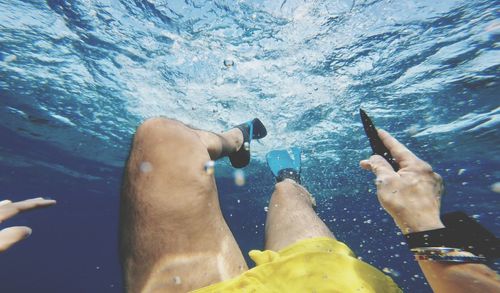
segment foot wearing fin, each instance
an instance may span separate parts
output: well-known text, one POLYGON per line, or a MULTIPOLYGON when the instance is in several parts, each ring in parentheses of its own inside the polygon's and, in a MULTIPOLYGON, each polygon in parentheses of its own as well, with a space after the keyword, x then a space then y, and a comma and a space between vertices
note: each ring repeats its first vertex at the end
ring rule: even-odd
POLYGON ((299 184, 301 184, 300 172, 301 168, 301 149, 297 147, 293 147, 288 150, 274 150, 269 152, 266 156, 267 161, 268 165, 272 172, 278 183, 286 179, 290 179, 293 180, 299 184))
POLYGON ((242 168, 248 165, 250 161, 250 144, 253 139, 261 139, 267 135, 267 131, 265 127, 261 121, 257 118, 234 127, 237 128, 242 132, 243 136, 243 143, 239 150, 229 155, 229 158, 232 166, 236 168, 242 168))

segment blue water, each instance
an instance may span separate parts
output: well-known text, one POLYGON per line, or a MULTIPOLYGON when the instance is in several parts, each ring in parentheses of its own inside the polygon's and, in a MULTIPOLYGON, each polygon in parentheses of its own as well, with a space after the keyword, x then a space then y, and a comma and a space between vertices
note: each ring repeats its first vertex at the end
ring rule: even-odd
POLYGON ((464 210, 494 232, 500 234, 498 183, 500 179, 500 118, 499 79, 500 1, 376 1, 256 1, 76 0, 72 1, 0 0, 0 198, 19 200, 40 195, 58 199, 58 206, 17 216, 1 226, 27 225, 33 228, 33 236, 0 256, 0 292, 122 292, 117 250, 119 189, 124 163, 135 127, 144 119, 160 115, 171 117, 202 129, 220 131, 257 116, 268 126, 269 136, 255 145, 251 166, 246 169, 247 185, 236 187, 228 161, 217 162, 216 173, 223 212, 244 253, 250 249, 263 247, 263 225, 273 181, 263 159, 267 150, 293 144, 304 148, 303 182, 318 200, 318 212, 335 234, 365 260, 388 272, 406 292, 431 292, 390 217, 379 208, 371 175, 358 168, 358 161, 371 154, 356 112, 362 105, 374 119, 431 164, 445 179, 446 193, 443 198, 443 211, 464 210))

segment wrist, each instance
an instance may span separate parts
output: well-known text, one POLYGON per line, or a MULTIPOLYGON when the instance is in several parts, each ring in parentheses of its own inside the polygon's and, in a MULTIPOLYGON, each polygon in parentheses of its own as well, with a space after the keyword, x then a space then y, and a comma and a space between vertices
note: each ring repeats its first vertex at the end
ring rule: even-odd
POLYGON ((408 221, 404 221, 396 222, 397 225, 400 229, 404 235, 411 233, 419 232, 438 229, 445 228, 445 226, 442 222, 438 216, 437 218, 416 220, 408 221))

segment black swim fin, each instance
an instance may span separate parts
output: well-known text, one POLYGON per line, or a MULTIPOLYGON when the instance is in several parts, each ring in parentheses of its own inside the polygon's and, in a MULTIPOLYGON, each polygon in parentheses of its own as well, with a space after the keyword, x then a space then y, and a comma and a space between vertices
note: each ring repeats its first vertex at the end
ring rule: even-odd
POLYGON ((267 131, 265 127, 261 121, 257 118, 242 124, 235 126, 242 131, 244 140, 242 145, 240 149, 236 152, 229 155, 229 158, 232 166, 236 168, 242 168, 248 165, 250 161, 250 144, 253 139, 259 139, 264 137, 267 135, 267 131))

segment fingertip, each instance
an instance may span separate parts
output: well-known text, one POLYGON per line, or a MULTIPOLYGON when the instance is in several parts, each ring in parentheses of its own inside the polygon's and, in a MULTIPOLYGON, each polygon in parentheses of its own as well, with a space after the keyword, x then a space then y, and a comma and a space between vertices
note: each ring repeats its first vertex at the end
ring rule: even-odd
POLYGON ((382 156, 375 154, 371 156, 370 155, 369 161, 370 163, 375 162, 381 159, 384 160, 385 160, 382 156))
POLYGON ((389 134, 388 132, 381 128, 377 128, 377 131, 379 135, 385 135, 389 134))
POLYGON ((32 230, 30 227, 24 226, 12 226, 14 227, 9 227, 2 230, 0 231, 6 235, 9 235, 10 238, 12 234, 14 237, 14 238, 20 239, 24 239, 28 237, 32 234, 32 230))
POLYGON ((377 133, 378 132, 380 138, 384 140, 385 139, 390 138, 394 138, 389 132, 383 129, 377 129, 377 133))
POLYGON ((26 235, 25 233, 25 238, 29 238, 27 237, 31 236, 32 232, 32 229, 29 227, 24 227, 25 229, 26 235))
POLYGON ((370 166, 371 166, 371 170, 378 176, 384 173, 390 172, 394 172, 391 166, 388 161, 381 156, 379 155, 372 155, 369 160, 370 166))
POLYGON ((369 161, 367 160, 363 160, 359 162, 360 167, 365 170, 371 170, 371 166, 369 161))
POLYGON ((24 226, 20 226, 16 227, 11 227, 18 230, 22 232, 24 237, 25 238, 29 237, 32 233, 32 229, 30 227, 24 226))
POLYGON ((44 205, 52 205, 57 203, 58 202, 54 199, 46 197, 40 197, 35 199, 44 205))

